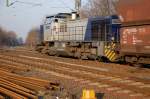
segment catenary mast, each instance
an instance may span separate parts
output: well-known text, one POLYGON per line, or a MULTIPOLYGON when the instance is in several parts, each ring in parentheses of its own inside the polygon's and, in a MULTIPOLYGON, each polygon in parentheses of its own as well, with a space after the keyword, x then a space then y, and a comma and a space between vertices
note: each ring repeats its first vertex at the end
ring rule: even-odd
POLYGON ((75 9, 78 15, 80 13, 81 5, 81 0, 75 0, 75 9))

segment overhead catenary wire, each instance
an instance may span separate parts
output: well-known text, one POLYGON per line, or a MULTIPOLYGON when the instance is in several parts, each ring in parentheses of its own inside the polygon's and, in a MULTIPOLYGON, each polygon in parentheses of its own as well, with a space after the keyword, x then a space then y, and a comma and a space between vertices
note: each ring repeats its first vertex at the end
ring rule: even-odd
POLYGON ((38 6, 42 6, 42 4, 40 3, 26 2, 20 1, 16 1, 17 3, 28 4, 26 5, 38 6))
MULTIPOLYGON (((29 5, 36 6, 42 6, 42 4, 40 3, 29 2, 17 0, 10 3, 9 0, 6 0, 6 4, 8 8, 9 7, 17 3, 29 5)), ((50 7, 53 8, 66 8, 72 11, 76 11, 75 10, 68 6, 63 0, 59 0, 59 2, 65 7, 50 7)))
MULTIPOLYGON (((32 7, 28 7, 29 10, 30 8, 37 7, 38 5, 40 7, 44 6, 44 4, 40 2, 40 3, 35 3, 35 2, 26 2, 27 1, 15 0, 16 1, 8 2, 8 7, 13 6, 13 8, 15 8, 15 5, 20 5, 20 4, 31 5, 32 7), (14 5, 14 6, 13 5, 14 5)), ((58 0, 59 3, 61 3, 62 6, 58 6, 58 7, 57 6, 52 6, 52 7, 50 7, 51 9, 64 9, 64 8, 70 10, 70 11, 76 11, 74 9, 68 6, 66 3, 66 2, 64 2, 63 0, 58 0)), ((20 13, 24 13, 24 10, 27 10, 27 9, 21 10, 19 11, 20 13)), ((17 16, 15 13, 13 16, 17 16)), ((10 1, 10 0, 7 0, 7 1, 10 1)), ((47 0, 45 0, 46 2, 47 0)), ((55 1, 55 0, 54 0, 55 1)))
POLYGON ((63 0, 59 0, 65 7, 72 11, 75 11, 73 9, 66 4, 63 0))
POLYGON ((42 6, 42 4, 40 3, 27 2, 25 2, 17 0, 13 2, 9 3, 9 0, 7 0, 6 3, 7 7, 9 7, 17 3, 20 3, 28 5, 37 6, 42 6))

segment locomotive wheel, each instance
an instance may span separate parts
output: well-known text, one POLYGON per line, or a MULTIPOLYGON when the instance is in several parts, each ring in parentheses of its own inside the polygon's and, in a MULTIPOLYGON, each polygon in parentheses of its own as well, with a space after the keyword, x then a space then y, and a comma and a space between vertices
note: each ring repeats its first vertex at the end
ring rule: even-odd
POLYGON ((47 55, 54 56, 56 55, 56 51, 51 50, 47 53, 49 54, 47 55))
POLYGON ((36 46, 35 49, 35 51, 41 52, 42 51, 44 47, 42 46, 36 46))
POLYGON ((97 60, 99 58, 95 55, 88 55, 88 59, 91 60, 97 60))
POLYGON ((81 59, 81 53, 77 52, 75 52, 74 57, 78 59, 81 59))
POLYGON ((41 50, 41 53, 44 54, 48 54, 48 49, 45 48, 41 50))
POLYGON ((84 60, 88 59, 88 56, 87 55, 83 55, 82 54, 81 59, 84 60))
POLYGON ((60 55, 57 51, 55 55, 57 57, 59 57, 60 55))
POLYGON ((108 63, 112 62, 106 57, 104 56, 99 56, 97 57, 98 61, 108 63))
POLYGON ((136 67, 142 67, 143 65, 138 63, 134 63, 133 66, 136 67))

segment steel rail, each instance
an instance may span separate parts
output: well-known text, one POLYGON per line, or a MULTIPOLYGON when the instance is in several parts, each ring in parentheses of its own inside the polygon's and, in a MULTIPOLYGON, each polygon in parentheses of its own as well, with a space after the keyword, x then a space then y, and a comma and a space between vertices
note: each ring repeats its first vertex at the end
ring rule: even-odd
POLYGON ((0 92, 7 95, 8 96, 9 96, 14 99, 29 99, 25 97, 14 92, 0 86, 0 92))
MULTIPOLYGON (((22 86, 35 91, 38 92, 40 90, 46 90, 45 86, 39 86, 35 84, 37 83, 30 83, 22 81, 21 80, 14 77, 4 76, 5 75, 1 76, 0 77, 2 78, 9 81, 14 82, 14 83, 22 86)), ((0 73, 0 75, 1 75, 1 74, 0 73)))
POLYGON ((23 91, 24 91, 31 94, 37 94, 35 92, 28 89, 24 87, 23 87, 11 82, 4 79, 0 78, 0 82, 6 83, 10 85, 8 86, 11 86, 23 91))
POLYGON ((36 96, 23 91, 24 90, 21 90, 17 88, 15 87, 17 86, 13 86, 10 84, 0 81, 0 86, 14 92, 23 96, 25 96, 25 97, 34 99, 37 98, 36 96))
POLYGON ((31 89, 37 91, 42 90, 46 90, 46 89, 51 87, 58 88, 60 87, 58 87, 59 85, 58 84, 54 85, 56 84, 48 81, 35 78, 28 77, 24 77, 10 73, 4 71, 0 71, 0 77, 9 81, 13 82, 17 84, 25 87, 29 89, 31 89))

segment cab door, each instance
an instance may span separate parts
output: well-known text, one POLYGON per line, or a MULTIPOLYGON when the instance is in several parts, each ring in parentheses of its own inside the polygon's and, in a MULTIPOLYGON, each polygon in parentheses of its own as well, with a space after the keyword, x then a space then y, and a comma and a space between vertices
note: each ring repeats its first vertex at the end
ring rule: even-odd
POLYGON ((59 24, 58 19, 54 19, 52 23, 51 36, 51 37, 54 41, 58 41, 59 39, 59 24))

